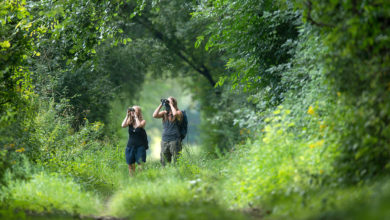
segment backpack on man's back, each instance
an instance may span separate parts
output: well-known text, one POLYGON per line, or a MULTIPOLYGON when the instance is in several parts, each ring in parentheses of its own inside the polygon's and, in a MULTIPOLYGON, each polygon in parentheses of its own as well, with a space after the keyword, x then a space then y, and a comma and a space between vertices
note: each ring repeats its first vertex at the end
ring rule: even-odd
POLYGON ((186 113, 187 112, 183 110, 181 111, 183 116, 183 117, 180 123, 179 122, 179 127, 181 140, 183 140, 186 136, 188 128, 188 121, 186 113))

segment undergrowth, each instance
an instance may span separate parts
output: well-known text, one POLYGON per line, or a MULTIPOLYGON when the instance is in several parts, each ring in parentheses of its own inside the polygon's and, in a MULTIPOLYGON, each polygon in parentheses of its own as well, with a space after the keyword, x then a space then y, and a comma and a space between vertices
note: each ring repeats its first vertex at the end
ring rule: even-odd
POLYGON ((111 216, 133 219, 157 218, 162 219, 245 219, 255 217, 274 219, 341 219, 348 217, 379 219, 389 217, 387 209, 389 181, 385 178, 380 181, 351 186, 343 185, 334 172, 334 161, 338 154, 338 135, 337 130, 342 129, 343 124, 333 120, 330 113, 339 102, 322 102, 318 97, 316 101, 303 105, 299 108, 287 102, 270 112, 252 138, 217 157, 201 147, 185 146, 177 163, 162 167, 159 162, 149 159, 138 171, 134 177, 129 176, 124 157, 124 148, 116 143, 104 138, 99 138, 103 125, 98 123, 87 124, 78 131, 69 131, 65 121, 54 123, 51 128, 44 126, 50 118, 55 119, 55 115, 50 112, 41 112, 42 127, 36 127, 40 139, 54 139, 43 142, 35 155, 36 162, 29 160, 25 157, 19 161, 20 171, 13 169, 25 178, 15 178, 15 173, 9 172, 5 177, 6 185, 1 188, 2 216, 9 216, 9 210, 36 213, 76 216, 111 216))

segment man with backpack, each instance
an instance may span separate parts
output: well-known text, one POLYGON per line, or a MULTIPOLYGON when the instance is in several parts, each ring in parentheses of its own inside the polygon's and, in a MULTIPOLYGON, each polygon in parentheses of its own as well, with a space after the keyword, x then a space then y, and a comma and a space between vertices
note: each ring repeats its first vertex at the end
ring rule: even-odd
POLYGON ((177 159, 182 149, 182 141, 186 135, 187 129, 187 119, 185 111, 180 111, 177 106, 177 100, 171 96, 167 99, 161 99, 160 105, 156 109, 153 114, 153 118, 162 118, 163 128, 162 138, 161 145, 161 151, 160 156, 162 165, 165 166, 166 162, 176 162, 177 159), (165 107, 165 110, 160 111, 163 106, 165 107))

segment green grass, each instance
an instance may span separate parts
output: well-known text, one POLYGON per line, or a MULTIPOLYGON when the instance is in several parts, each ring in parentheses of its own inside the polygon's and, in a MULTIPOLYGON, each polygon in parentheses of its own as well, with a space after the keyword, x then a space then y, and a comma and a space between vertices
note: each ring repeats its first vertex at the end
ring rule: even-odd
MULTIPOLYGON (((35 213, 43 213, 49 218, 54 215, 66 217, 75 215, 90 216, 111 216, 134 219, 250 219, 251 207, 257 208, 264 219, 381 219, 389 217, 388 205, 390 201, 390 181, 386 179, 361 186, 342 187, 336 184, 332 186, 328 184, 323 185, 306 182, 305 175, 288 171, 307 166, 306 170, 313 169, 307 164, 293 164, 293 157, 309 156, 305 149, 294 151, 296 155, 291 158, 291 152, 284 151, 282 145, 276 150, 267 153, 267 146, 258 147, 258 142, 248 143, 239 149, 220 158, 211 158, 206 154, 198 150, 186 149, 177 164, 161 167, 158 161, 148 161, 144 166, 134 177, 130 177, 127 172, 127 167, 124 161, 113 168, 106 167, 106 171, 99 172, 95 170, 95 175, 107 175, 112 171, 112 187, 109 193, 97 193, 84 183, 78 183, 68 177, 58 174, 43 172, 35 173, 28 181, 18 181, 9 183, 8 192, 8 208, 15 210, 23 210, 35 213), (249 160, 257 155, 262 155, 261 159, 249 160), (281 157, 270 159, 273 154, 281 157), (255 164, 261 167, 251 168, 255 164)), ((3 210, 2 215, 11 215, 3 210)))
MULTIPOLYGON (((14 212, 6 210, 16 210, 39 214, 49 218, 57 216, 65 218, 75 216, 112 216, 131 219, 250 219, 252 214, 267 219, 381 219, 389 217, 388 205, 390 201, 390 182, 387 178, 380 181, 347 187, 326 180, 335 180, 332 176, 332 163, 333 152, 337 145, 332 145, 331 136, 324 138, 323 134, 314 134, 298 137, 294 135, 299 127, 291 124, 286 113, 282 110, 275 113, 261 135, 218 158, 213 157, 198 147, 185 147, 182 155, 177 163, 162 167, 159 162, 149 159, 133 178, 129 176, 122 148, 113 146, 106 142, 99 142, 103 145, 88 148, 72 161, 64 161, 59 173, 53 173, 53 167, 60 162, 52 159, 51 164, 41 171, 31 175, 27 180, 9 181, 8 188, 2 188, 4 202, 0 215, 9 217, 14 212)), ((305 129, 318 129, 317 120, 313 120, 305 129)), ((19 219, 23 219, 23 214, 17 214, 19 219)))
POLYGON ((41 172, 32 176, 31 180, 27 181, 17 181, 9 184, 10 201, 10 209, 18 209, 35 212, 36 213, 67 213, 73 215, 89 215, 94 214, 102 210, 102 204, 98 197, 92 193, 84 191, 80 186, 69 178, 65 178, 53 173, 49 174, 41 172))

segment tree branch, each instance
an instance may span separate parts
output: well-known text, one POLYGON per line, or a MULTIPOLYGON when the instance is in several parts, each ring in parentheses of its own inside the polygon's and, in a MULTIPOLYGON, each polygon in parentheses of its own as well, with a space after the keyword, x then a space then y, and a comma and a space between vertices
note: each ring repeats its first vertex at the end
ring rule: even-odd
POLYGON ((199 65, 191 60, 195 60, 186 52, 184 48, 180 47, 180 41, 177 39, 171 39, 167 38, 164 34, 155 28, 153 26, 147 19, 143 19, 142 17, 137 16, 133 19, 142 25, 147 29, 158 39, 163 42, 168 49, 174 53, 196 71, 200 74, 204 76, 208 81, 211 86, 214 87, 216 83, 213 79, 211 74, 207 67, 203 64, 199 65))

